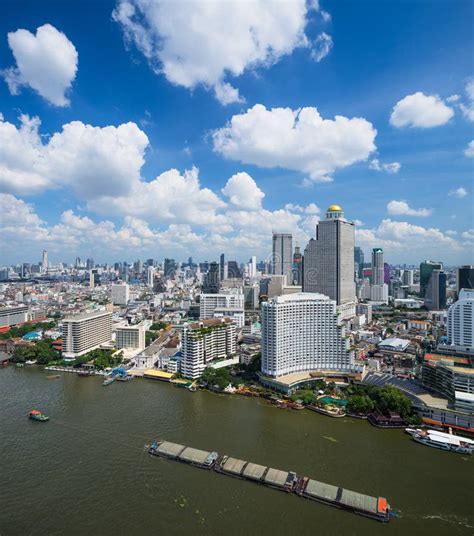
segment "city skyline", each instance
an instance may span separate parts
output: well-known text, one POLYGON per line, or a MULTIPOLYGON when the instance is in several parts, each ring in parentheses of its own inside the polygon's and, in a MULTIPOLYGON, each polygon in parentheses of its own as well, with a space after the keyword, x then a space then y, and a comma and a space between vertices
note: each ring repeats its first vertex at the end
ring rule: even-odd
POLYGON ((356 9, 324 1, 280 3, 272 18, 264 16, 267 6, 259 2, 236 17, 228 17, 225 5, 206 12, 200 3, 189 4, 198 23, 214 29, 225 19, 228 31, 193 32, 186 17, 180 18, 161 1, 149 9, 135 0, 100 3, 87 18, 77 3, 35 5, 32 1, 5 3, 0 28, 0 195, 1 265, 31 261, 47 248, 51 262, 89 256, 100 257, 106 262, 125 256, 186 258, 206 251, 206 258, 216 258, 222 251, 239 260, 270 255, 272 231, 290 233, 303 251, 326 207, 337 202, 356 225, 355 240, 367 256, 374 247, 382 247, 389 262, 415 264, 443 253, 443 262, 454 265, 471 263, 474 237, 472 215, 472 133, 474 86, 468 54, 464 53, 471 41, 469 2, 439 2, 435 11, 417 0, 401 11, 395 6, 361 1, 356 9), (375 41, 383 61, 368 61, 375 41), (443 26, 443 46, 440 50, 437 34, 428 29, 443 26), (169 23, 171 30, 167 38, 158 19, 169 23), (355 24, 364 39, 350 39, 355 24), (238 35, 242 48, 232 45, 232 36, 238 35), (205 54, 218 48, 222 55, 205 54), (261 39, 254 42, 251 27, 261 39), (416 47, 417 55, 406 53, 416 47))

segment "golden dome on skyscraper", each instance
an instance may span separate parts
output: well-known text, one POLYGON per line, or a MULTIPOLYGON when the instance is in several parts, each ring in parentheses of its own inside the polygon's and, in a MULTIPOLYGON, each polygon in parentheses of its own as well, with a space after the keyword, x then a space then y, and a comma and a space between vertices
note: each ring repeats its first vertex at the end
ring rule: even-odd
POLYGON ((336 204, 333 204, 328 207, 327 212, 343 212, 343 210, 341 206, 336 204))

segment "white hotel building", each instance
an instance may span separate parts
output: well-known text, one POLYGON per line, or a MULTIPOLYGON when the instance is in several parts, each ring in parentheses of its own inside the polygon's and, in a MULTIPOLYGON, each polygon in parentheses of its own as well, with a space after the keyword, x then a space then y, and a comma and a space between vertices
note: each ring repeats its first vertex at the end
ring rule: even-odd
POLYGON ((62 324, 62 356, 66 359, 74 359, 112 340, 112 312, 100 311, 98 312, 86 313, 74 315, 63 319, 62 324))
POLYGON ((227 317, 234 321, 237 327, 242 328, 245 322, 244 303, 244 296, 242 288, 224 288, 218 293, 202 293, 200 296, 200 320, 206 320, 214 318, 222 318, 227 317))
POLYGON ((448 344, 454 347, 457 351, 474 352, 474 290, 463 289, 460 291, 458 301, 451 305, 448 310, 447 327, 448 344))
POLYGON ((353 367, 353 356, 349 349, 349 339, 345 337, 345 327, 339 322, 335 301, 324 295, 316 293, 299 293, 275 297, 262 305, 262 373, 268 376, 277 377, 298 373, 314 371, 351 371, 353 367))

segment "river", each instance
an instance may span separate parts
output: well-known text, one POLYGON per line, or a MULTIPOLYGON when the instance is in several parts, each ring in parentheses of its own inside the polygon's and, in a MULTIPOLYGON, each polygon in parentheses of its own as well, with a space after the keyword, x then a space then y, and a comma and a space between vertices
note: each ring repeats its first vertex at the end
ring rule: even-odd
POLYGON ((138 379, 102 387, 100 377, 81 378, 73 374, 62 374, 59 379, 47 379, 48 373, 34 366, 21 369, 10 367, 0 369, 0 536, 89 534, 104 536, 152 534, 183 535, 362 535, 470 535, 474 534, 473 458, 441 451, 416 444, 400 430, 380 430, 356 419, 333 419, 308 411, 279 410, 260 399, 215 394, 203 391, 192 393, 158 381, 138 379), (258 463, 309 475, 319 480, 371 495, 385 495, 399 516, 386 525, 328 506, 261 486, 175 462, 149 456, 143 446, 158 437, 206 450, 213 450, 258 463), (40 409, 52 418, 46 423, 37 423, 25 418, 31 408, 40 409))

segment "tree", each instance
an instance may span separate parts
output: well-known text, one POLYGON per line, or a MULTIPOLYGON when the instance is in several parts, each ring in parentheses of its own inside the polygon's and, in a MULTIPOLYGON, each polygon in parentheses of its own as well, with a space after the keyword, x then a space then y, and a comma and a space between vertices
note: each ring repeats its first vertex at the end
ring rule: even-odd
POLYGON ((351 413, 360 414, 366 414, 373 410, 374 404, 370 397, 366 395, 356 395, 349 399, 348 408, 351 413))

